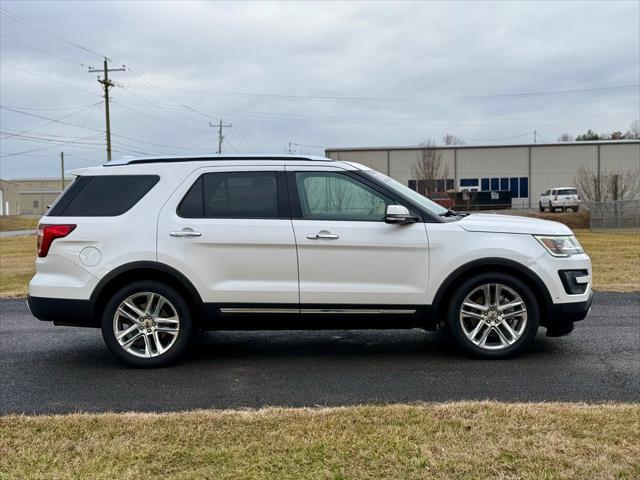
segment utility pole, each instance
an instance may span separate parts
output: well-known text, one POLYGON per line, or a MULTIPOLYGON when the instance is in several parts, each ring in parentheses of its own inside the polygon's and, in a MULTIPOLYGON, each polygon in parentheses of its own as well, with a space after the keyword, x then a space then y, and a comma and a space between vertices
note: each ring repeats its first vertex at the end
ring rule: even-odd
POLYGON ((220 154, 222 153, 222 144, 225 137, 224 136, 222 132, 223 132, 222 128, 228 128, 232 127, 232 124, 223 124, 223 120, 221 118, 218 124, 216 124, 209 122, 209 127, 218 127, 218 148, 217 153, 220 154))
POLYGON ((125 68, 119 68, 109 69, 107 65, 108 59, 104 58, 102 70, 89 68, 89 73, 103 73, 103 78, 98 77, 98 82, 103 85, 105 104, 106 130, 107 158, 107 161, 111 161, 111 138, 110 121, 109 98, 109 89, 115 85, 108 77, 108 72, 125 71, 125 68))
POLYGON ((64 152, 60 152, 61 170, 61 192, 64 191, 65 187, 65 179, 64 160, 64 152))
POLYGON ((537 143, 537 130, 534 130, 534 143, 537 143))

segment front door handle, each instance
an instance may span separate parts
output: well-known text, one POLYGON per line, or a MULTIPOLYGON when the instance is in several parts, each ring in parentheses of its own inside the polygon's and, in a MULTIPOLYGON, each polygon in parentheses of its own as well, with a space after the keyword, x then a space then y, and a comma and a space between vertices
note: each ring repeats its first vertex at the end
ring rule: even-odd
POLYGON ((308 234, 307 237, 309 239, 330 239, 334 240, 339 238, 339 235, 330 233, 331 232, 324 231, 320 231, 322 232, 308 234))
POLYGON ((202 235, 201 232, 197 232, 190 229, 188 230, 184 229, 186 230, 176 231, 172 231, 170 232, 170 236, 175 237, 199 237, 202 235))

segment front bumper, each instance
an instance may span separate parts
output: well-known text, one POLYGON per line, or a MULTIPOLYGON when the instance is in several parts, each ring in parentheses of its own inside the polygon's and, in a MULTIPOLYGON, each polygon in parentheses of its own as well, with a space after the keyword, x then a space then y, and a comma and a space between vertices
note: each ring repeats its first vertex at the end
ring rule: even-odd
POLYGON ((546 335, 550 337, 557 337, 569 334, 573 331, 574 326, 574 322, 582 320, 587 316, 591 308, 593 296, 593 292, 589 291, 588 300, 581 302, 563 303, 550 305, 548 311, 546 325, 547 330, 546 335))
POLYGON ((30 310, 33 316, 44 321, 52 321, 55 325, 68 326, 96 327, 100 326, 99 321, 94 314, 94 302, 90 300, 66 299, 57 298, 37 297, 29 295, 27 301, 30 310))
POLYGON ((593 293, 591 290, 587 300, 582 302, 552 304, 550 307, 550 316, 551 324, 556 323, 554 322, 560 323, 573 322, 583 320, 588 314, 591 307, 593 297, 593 293))

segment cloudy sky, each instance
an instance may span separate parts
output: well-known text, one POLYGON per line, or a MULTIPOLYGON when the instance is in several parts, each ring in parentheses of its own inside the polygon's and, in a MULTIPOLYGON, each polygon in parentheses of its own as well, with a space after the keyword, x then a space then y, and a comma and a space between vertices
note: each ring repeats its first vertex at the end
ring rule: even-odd
POLYGON ((575 135, 591 128, 599 132, 625 131, 640 114, 640 1, 572 2, 333 2, 325 3, 128 1, 38 2, 2 0, 0 20, 0 178, 59 175, 59 152, 64 150, 68 169, 105 162, 104 106, 96 76, 87 67, 102 67, 101 56, 108 56, 110 69, 126 65, 126 71, 110 74, 117 85, 111 90, 113 156, 155 154, 204 154, 216 151, 218 131, 208 125, 221 119, 233 126, 225 129, 224 152, 282 153, 290 147, 297 152, 321 154, 325 147, 407 145, 451 133, 470 144, 527 143, 538 133, 538 141, 555 141, 563 131, 575 135))

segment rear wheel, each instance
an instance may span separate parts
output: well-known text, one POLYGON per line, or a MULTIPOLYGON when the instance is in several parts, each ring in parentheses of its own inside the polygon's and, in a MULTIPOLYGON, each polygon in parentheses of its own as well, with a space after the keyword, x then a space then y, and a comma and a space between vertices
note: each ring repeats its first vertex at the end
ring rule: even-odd
POLYGON ((137 367, 160 367, 174 362, 186 349, 192 329, 191 315, 188 306, 180 294, 167 285, 153 281, 139 281, 122 288, 109 300, 103 314, 102 323, 102 332, 105 343, 114 355, 128 364, 137 367))
POLYGON ((488 273, 474 276, 463 283, 453 296, 448 313, 448 327, 456 343, 472 355, 483 358, 503 358, 515 355, 525 350, 533 342, 539 323, 539 310, 536 299, 527 285, 511 275, 499 273, 488 273))
POLYGON ((575 207, 573 207, 573 212, 577 212, 576 213, 579 211, 579 207, 577 206, 575 207))

